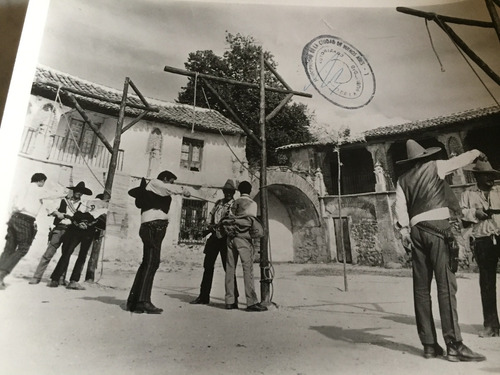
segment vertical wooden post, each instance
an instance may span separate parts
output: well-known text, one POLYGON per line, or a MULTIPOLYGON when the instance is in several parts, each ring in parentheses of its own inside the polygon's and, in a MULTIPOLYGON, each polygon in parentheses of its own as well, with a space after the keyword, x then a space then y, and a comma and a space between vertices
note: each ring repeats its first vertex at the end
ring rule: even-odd
POLYGON ((111 196, 112 187, 117 166, 119 150, 123 125, 125 114, 126 100, 127 100, 129 81, 130 81, 129 77, 126 77, 125 80, 123 92, 115 134, 112 153, 105 185, 104 199, 109 199, 111 196))
POLYGON ((263 305, 270 305, 270 268, 268 245, 269 234, 268 211, 267 176, 267 160, 265 118, 265 75, 264 54, 261 50, 260 67, 260 116, 259 120, 260 130, 260 136, 262 144, 261 149, 261 162, 260 185, 261 218, 264 228, 264 235, 261 240, 260 253, 261 283, 261 301, 263 305))
POLYGON ((343 255, 343 262, 344 284, 344 291, 348 291, 347 279, 346 268, 346 253, 344 243, 343 227, 342 214, 341 188, 341 168, 340 149, 340 145, 337 145, 337 149, 338 175, 338 209, 339 215, 340 237, 340 243, 341 249, 337 249, 337 251, 341 250, 343 255))
POLYGON ((500 41, 500 19, 496 9, 496 7, 493 1, 491 0, 485 0, 487 9, 488 9, 490 15, 493 23, 493 26, 496 32, 498 38, 500 41))

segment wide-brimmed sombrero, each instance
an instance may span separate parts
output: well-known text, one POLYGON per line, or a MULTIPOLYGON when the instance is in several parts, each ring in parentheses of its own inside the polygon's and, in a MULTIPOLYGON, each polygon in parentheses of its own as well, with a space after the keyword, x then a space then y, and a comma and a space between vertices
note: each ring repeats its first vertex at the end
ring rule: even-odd
POLYGON ((139 186, 131 189, 128 191, 128 195, 129 195, 132 197, 137 198, 140 193, 143 192, 147 184, 147 182, 145 178, 143 178, 145 177, 141 178, 141 182, 139 186))
POLYGON ((463 170, 470 171, 476 173, 488 173, 495 174, 500 177, 500 171, 497 170, 492 168, 491 164, 487 161, 479 160, 476 161, 478 162, 463 167, 463 170))
POLYGON ((85 195, 91 195, 93 194, 91 190, 86 187, 84 181, 80 182, 75 186, 73 187, 67 187, 67 188, 72 190, 75 192, 80 192, 85 195))
POLYGON ((427 157, 441 151, 441 147, 431 147, 426 149, 424 148, 414 140, 411 139, 406 142, 407 155, 407 159, 396 161, 396 164, 400 164, 419 159, 427 157))

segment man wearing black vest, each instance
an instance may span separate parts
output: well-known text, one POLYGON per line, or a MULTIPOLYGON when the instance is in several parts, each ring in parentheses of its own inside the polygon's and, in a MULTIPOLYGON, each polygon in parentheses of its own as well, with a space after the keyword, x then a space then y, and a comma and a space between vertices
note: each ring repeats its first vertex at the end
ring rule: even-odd
MULTIPOLYGON (((91 190, 86 187, 83 181, 72 187, 66 187, 73 192, 61 200, 58 209, 49 214, 54 217, 54 226, 49 233, 49 242, 46 250, 39 262, 34 274, 29 283, 35 285, 39 283, 50 262, 56 253, 62 243, 64 234, 71 223, 71 219, 77 211, 86 211, 86 206, 82 200, 82 195, 90 195, 92 194, 91 190)), ((64 271, 61 283, 64 283, 64 271)))
POLYGON ((450 256, 445 236, 451 231, 450 216, 450 199, 444 179, 447 174, 472 162, 476 159, 486 157, 479 150, 469 151, 448 160, 432 160, 431 156, 440 151, 439 146, 425 149, 412 139, 406 142, 407 159, 398 161, 398 165, 404 163, 410 168, 399 177, 396 189, 396 216, 401 232, 403 245, 412 255, 414 302, 418 335, 424 348, 424 358, 432 358, 443 355, 444 351, 437 342, 437 336, 432 311, 430 291, 433 274, 435 275, 443 337, 447 347, 447 359, 452 362, 465 361, 484 361, 485 357, 473 351, 463 344, 458 320, 456 295, 457 289, 456 277, 450 266, 450 256))
POLYGON ((161 249, 162 242, 165 236, 168 224, 168 216, 172 194, 183 194, 187 196, 191 195, 186 191, 180 191, 173 184, 177 177, 169 171, 163 171, 157 177, 146 184, 144 178, 140 187, 132 189, 128 194, 136 198, 136 206, 141 209, 141 223, 139 235, 143 243, 143 258, 127 300, 127 310, 134 313, 161 314, 163 310, 153 305, 151 301, 151 295, 154 277, 160 263, 161 249))

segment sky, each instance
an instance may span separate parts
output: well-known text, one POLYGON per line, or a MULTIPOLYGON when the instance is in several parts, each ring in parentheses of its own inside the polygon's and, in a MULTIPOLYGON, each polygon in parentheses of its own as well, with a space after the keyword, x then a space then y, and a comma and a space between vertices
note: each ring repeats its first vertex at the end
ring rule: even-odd
MULTIPOLYGON (((453 2, 449 0, 439 7, 428 7, 429 0, 330 1, 328 7, 320 6, 326 2, 310 1, 306 7, 298 5, 299 1, 267 1, 268 6, 249 1, 232 2, 144 0, 51 0, 38 60, 42 64, 93 82, 120 89, 126 76, 131 78, 145 96, 174 102, 181 87, 186 85, 188 78, 163 71, 165 65, 183 69, 189 53, 199 50, 211 50, 221 56, 227 47, 225 40, 225 31, 251 36, 273 55, 278 65, 278 72, 294 90, 313 94, 312 98, 294 97, 294 101, 304 103, 315 116, 315 121, 323 126, 338 128, 348 124, 354 132, 446 115, 466 110, 495 105, 495 101, 450 40, 434 22, 428 22, 433 48, 423 19, 397 12, 395 8, 399 4, 417 9, 453 16, 485 20, 489 17, 483 0, 453 2), (319 35, 329 35, 343 40, 362 54, 373 71, 375 86, 372 101, 354 109, 347 109, 329 101, 312 86, 301 59, 304 47, 319 35), (376 2, 376 7, 365 7, 376 2)), ((457 33, 476 50, 496 72, 500 73, 500 43, 494 31, 465 26, 453 26, 457 33)), ((500 87, 473 65, 497 101, 500 101, 500 87)))

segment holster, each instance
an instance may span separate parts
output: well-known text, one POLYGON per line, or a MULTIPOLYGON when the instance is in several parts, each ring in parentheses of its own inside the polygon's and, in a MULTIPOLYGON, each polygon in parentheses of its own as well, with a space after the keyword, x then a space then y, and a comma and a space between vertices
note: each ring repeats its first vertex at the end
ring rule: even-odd
POLYGON ((449 254, 449 264, 450 270, 454 273, 458 270, 459 256, 459 245, 452 231, 450 229, 445 235, 445 242, 448 248, 449 254))
POLYGON ((440 229, 435 227, 427 222, 420 222, 416 225, 427 229, 434 233, 443 238, 446 245, 448 249, 449 261, 449 266, 450 270, 454 273, 458 270, 459 256, 459 245, 453 232, 451 227, 445 230, 440 229))

